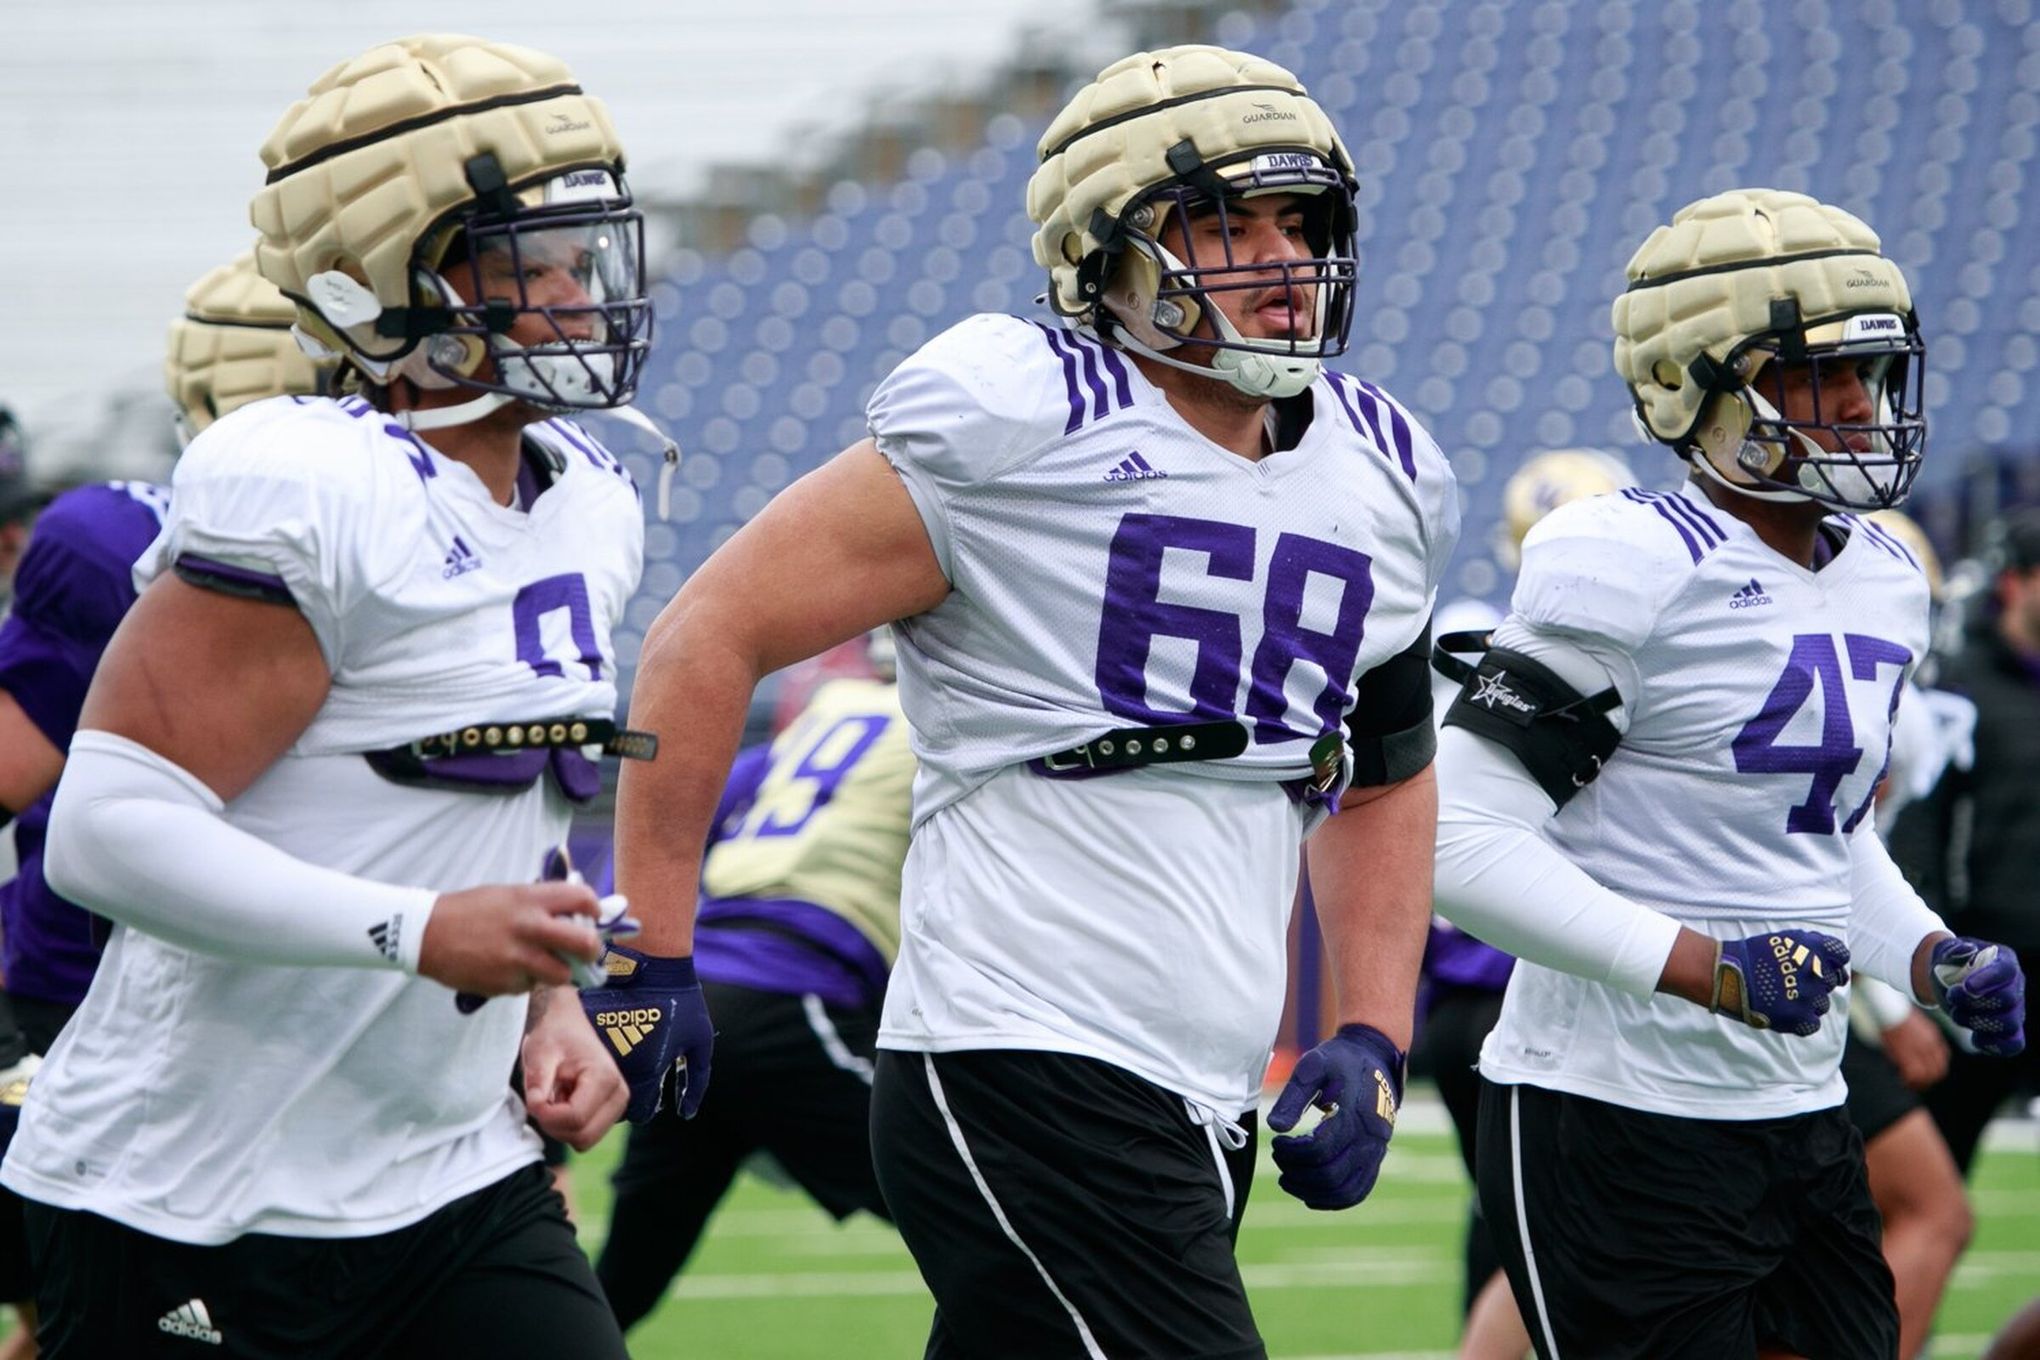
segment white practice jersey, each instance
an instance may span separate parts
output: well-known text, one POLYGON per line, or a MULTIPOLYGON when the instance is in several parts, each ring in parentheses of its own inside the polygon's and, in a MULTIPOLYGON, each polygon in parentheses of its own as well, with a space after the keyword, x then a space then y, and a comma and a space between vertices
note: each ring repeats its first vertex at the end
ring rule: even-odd
MULTIPOLYGON (((1872 813, 1873 795, 1886 767, 1899 692, 1928 648, 1927 583, 1905 547, 1876 525, 1849 515, 1832 516, 1822 534, 1847 535, 1833 559, 1811 572, 1777 554, 1691 483, 1677 492, 1622 491, 1563 506, 1531 531, 1503 639, 1517 628, 1576 642, 1611 666, 1627 723, 1622 742, 1599 776, 1545 825, 1554 847, 1606 887, 1716 939, 1735 939, 1797 925, 1849 939, 1851 918, 1851 834, 1872 813)), ((1848 990, 1836 993, 1836 1014, 1811 1038, 1762 1033, 1671 996, 1636 997, 1613 987, 1524 962, 1514 970, 1501 1018, 1482 1049, 1482 1073, 1503 1084, 1523 1082, 1657 1112, 1713 1119, 1780 1116, 1839 1104, 1848 990)))
MULTIPOLYGON (((231 413, 195 440, 177 466, 171 516, 136 571, 143 583, 181 561, 257 588, 287 587, 331 665, 332 691, 303 736, 223 813, 229 823, 306 861, 374 880, 446 891, 537 878, 545 849, 565 838, 571 806, 550 774, 500 792, 400 786, 375 773, 361 754, 477 723, 613 714, 616 697, 610 635, 640 577, 643 524, 636 491, 618 463, 577 427, 555 420, 529 429, 554 478, 523 510, 499 506, 468 467, 443 457, 359 401, 279 398, 231 413)), ((253 965, 184 949, 135 930, 116 928, 89 994, 43 1064, 0 1179, 22 1194, 184 1242, 219 1243, 249 1232, 344 1238, 401 1228, 539 1156, 508 1082, 527 1012, 523 998, 497 999, 465 1016, 442 984, 389 971, 253 965)))
POLYGON ((1358 676, 1409 646, 1422 631, 1459 528, 1456 489, 1442 453, 1411 416, 1374 387, 1330 373, 1311 386, 1312 420, 1297 446, 1253 462, 1224 450, 1194 431, 1124 355, 1070 329, 981 314, 938 337, 882 382, 868 409, 873 436, 910 491, 953 592, 939 607, 900 624, 900 689, 921 767, 902 905, 904 938, 886 1004, 881 1044, 898 1049, 1034 1048, 1098 1056, 1229 1115, 1254 1102, 1279 1018, 1286 971, 1285 935, 1306 816, 1283 786, 1310 774, 1309 748, 1324 733, 1342 730, 1358 676), (1026 764, 1118 728, 1239 719, 1251 735, 1245 755, 1082 780, 1045 779, 1026 764))

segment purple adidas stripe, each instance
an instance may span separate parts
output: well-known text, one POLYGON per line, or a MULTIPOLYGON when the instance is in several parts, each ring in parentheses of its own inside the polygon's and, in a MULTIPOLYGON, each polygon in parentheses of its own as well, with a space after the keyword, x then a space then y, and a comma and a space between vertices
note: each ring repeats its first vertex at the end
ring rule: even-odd
POLYGON ((1726 541, 1726 534, 1711 518, 1681 495, 1667 493, 1660 496, 1658 502, 1692 526, 1705 546, 1710 549, 1726 541))
POLYGON ((1706 552, 1695 539, 1691 531, 1656 499, 1649 493, 1641 492, 1633 488, 1626 488, 1622 494, 1636 503, 1649 506, 1674 528, 1687 548, 1694 564, 1700 563, 1706 552))
POLYGON ((1360 392, 1378 404, 1377 410, 1386 410, 1390 435, 1397 458, 1406 474, 1413 482, 1416 478, 1413 440, 1409 423, 1395 402, 1379 389, 1363 381, 1355 379, 1355 385, 1360 392))
POLYGON ((1356 432, 1373 439, 1379 443, 1379 432, 1372 430, 1363 420, 1347 391, 1343 375, 1327 373, 1331 388, 1356 432))
POLYGON ((1085 383, 1092 396, 1091 408, 1095 417, 1110 413, 1111 407, 1108 393, 1099 372, 1099 367, 1092 347, 1077 336, 1065 333, 1062 339, 1076 354, 1081 364, 1085 383))
POLYGON ((1909 548, 1887 530, 1864 517, 1847 516, 1851 523, 1864 529, 1872 541, 1884 549, 1887 553, 1908 563, 1917 569, 1919 562, 1909 548))
POLYGON ((1128 371, 1125 362, 1111 346, 1100 344, 1098 348, 1100 357, 1113 378, 1115 395, 1120 409, 1131 407, 1133 401, 1128 371))
POLYGON ((593 466, 602 471, 613 471, 612 467, 597 451, 582 432, 563 419, 555 418, 547 422, 547 427, 559 435, 574 448, 581 452, 593 466))
POLYGON ((1067 396, 1070 406, 1070 415, 1064 430, 1064 434, 1073 434, 1082 426, 1086 414, 1084 400, 1079 390, 1075 357, 1062 345, 1057 329, 1038 323, 1033 323, 1043 336, 1044 340, 1061 361, 1067 396))

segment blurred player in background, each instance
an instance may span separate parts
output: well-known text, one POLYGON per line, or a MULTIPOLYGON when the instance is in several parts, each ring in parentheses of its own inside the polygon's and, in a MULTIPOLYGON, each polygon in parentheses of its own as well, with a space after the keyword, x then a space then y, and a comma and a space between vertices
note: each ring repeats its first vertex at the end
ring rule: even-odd
MULTIPOLYGON (((284 397, 240 407, 201 432, 180 458, 165 527, 136 569, 146 585, 100 665, 71 744, 46 846, 50 885, 116 923, 93 985, 39 1072, 3 1176, 28 1202, 43 1348, 55 1358, 153 1353, 166 1336, 252 1355, 458 1354, 623 1357, 623 1343, 506 1082, 521 1050, 531 1113, 550 1133, 587 1147, 634 1096, 577 1000, 556 990, 603 949, 587 887, 532 880, 599 779, 588 753, 614 739, 611 627, 637 583, 644 525, 621 465, 559 413, 627 403, 649 339, 639 228, 606 112, 544 53, 438 34, 381 46, 326 73, 263 146, 269 182, 253 203, 259 269, 296 304, 299 330, 344 361, 362 394, 339 400, 284 397)), ((706 1028, 697 990, 621 978, 583 997, 597 1012, 658 1008, 666 1033, 706 1028)))
POLYGON ((0 616, 7 612, 13 596, 14 580, 34 519, 49 498, 45 490, 36 484, 29 473, 27 440, 11 409, 0 403, 0 616))
POLYGON ((719 806, 703 869, 694 958, 718 1027, 715 1099, 692 1121, 665 1120, 634 1127, 616 1171, 609 1230, 596 1273, 626 1330, 658 1305, 745 1160, 764 1152, 838 1220, 860 1210, 887 1216, 870 1161, 870 1096, 880 1008, 898 941, 901 873, 908 842, 914 764, 894 677, 890 634, 879 632, 872 644, 881 679, 828 679, 769 747, 754 747, 739 755, 719 806))
MULTIPOLYGON (((2001 937, 2027 959, 2040 955, 2040 795, 2040 508, 2014 512, 1991 527, 1988 551, 1992 580, 1985 624, 1942 669, 1941 686, 1972 701, 1976 715, 1971 764, 1954 767, 1930 796, 1902 813, 1893 831, 1894 852, 1925 894, 1957 928, 2001 937)), ((1965 1175, 1972 1164, 1985 1127, 2010 1095, 2040 1088, 2040 1059, 2032 1049, 2014 1063, 2000 1063, 1957 1046, 1946 1078, 1928 1094, 1927 1105, 1965 1175)))
POLYGON ((1251 1179, 1254 1112, 1280 1016, 1300 845, 1308 831, 1311 868, 1343 1025, 1299 1062, 1269 1121, 1287 1132, 1313 1103, 1336 1108, 1309 1133, 1274 1142, 1284 1188, 1318 1209, 1353 1205, 1373 1187, 1399 1100, 1428 904, 1433 802, 1426 620, 1458 530, 1456 490, 1442 453, 1409 413, 1376 389, 1321 367, 1343 347, 1353 308, 1353 163, 1323 113, 1289 72, 1245 53, 1186 46, 1127 57, 1078 93, 1045 134, 1027 202, 1061 326, 981 314, 939 336, 882 381, 868 408, 872 435, 780 495, 694 574, 647 636, 631 713, 678 757, 625 772, 618 819, 620 886, 683 911, 749 695, 761 674, 897 618, 902 698, 919 764, 898 960, 887 993, 873 1096, 873 1149, 883 1194, 938 1302, 929 1356, 1263 1355, 1232 1244, 1251 1179))
MULTIPOLYGON (((1424 957, 1424 1020, 1414 1060, 1430 1071, 1453 1125, 1470 1179, 1474 1175, 1480 1085, 1477 1068, 1481 1044, 1497 1019, 1514 959, 1435 916, 1424 957)), ((1561 505, 1636 485, 1634 474, 1618 455, 1595 448, 1544 451, 1529 457, 1504 486, 1498 559, 1512 571, 1520 565, 1522 542, 1532 527, 1561 505)), ((1470 1200, 1464 1247, 1465 1281, 1461 1304, 1466 1313, 1461 1352, 1465 1360, 1520 1360, 1531 1344, 1511 1296, 1477 1194, 1470 1200)), ((1483 602, 1463 599, 1440 607, 1433 627, 1437 636, 1490 631, 1502 622, 1503 614, 1483 602)), ((1435 712, 1441 721, 1459 687, 1440 673, 1433 678, 1435 712)))
MULTIPOLYGON (((4 1150, 29 1078, 85 994, 99 959, 101 941, 87 912, 52 891, 43 873, 44 841, 55 787, 92 675, 109 640, 135 598, 132 569, 161 528, 169 494, 167 486, 126 481, 79 486, 57 497, 40 516, 21 565, 16 607, 0 627, 0 806, 19 810, 12 823, 19 872, 0 888, 0 941, 4 941, 5 1007, 16 1027, 0 1057, 0 1150, 4 1150)), ((182 443, 232 409, 273 395, 319 393, 324 378, 290 336, 294 310, 245 255, 199 279, 186 294, 184 313, 171 327, 164 372, 182 443)), ((0 1298, 30 1298, 20 1196, 0 1186, 0 1298)), ((33 1321, 7 1342, 32 1354, 33 1321)))
POLYGON ((2023 1048, 2023 975, 2007 950, 1951 934, 1908 887, 1868 824, 1901 685, 1928 649, 1927 587, 1917 563, 1893 537, 1849 513, 1902 501, 1917 472, 1925 430, 1919 399, 1923 350, 1904 278, 1858 219, 1799 194, 1749 189, 1691 203, 1640 247, 1615 310, 1616 362, 1649 431, 1688 461, 1692 480, 1672 494, 1630 490, 1561 508, 1529 535, 1511 611, 1445 720, 1438 889, 1440 910, 1521 958, 1484 1053, 1478 1185, 1538 1354, 1728 1359, 1779 1347, 1808 1358, 1896 1356, 1900 1328, 1857 1133, 1841 1109, 1843 1024, 1821 1022, 1850 964, 1944 1011, 1989 1050, 2023 1048))

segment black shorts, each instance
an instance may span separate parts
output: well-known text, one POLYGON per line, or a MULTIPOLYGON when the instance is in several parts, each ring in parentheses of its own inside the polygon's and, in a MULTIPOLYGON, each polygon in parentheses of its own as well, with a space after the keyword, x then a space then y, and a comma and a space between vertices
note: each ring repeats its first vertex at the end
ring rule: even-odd
POLYGON ((870 1085, 878 1022, 876 1009, 829 1007, 817 997, 780 994, 707 982, 703 992, 718 1027, 711 1094, 693 1120, 663 1114, 646 1124, 631 1126, 626 1150, 613 1175, 614 1196, 609 1232, 596 1270, 620 1323, 627 1329, 658 1305, 744 1161, 758 1152, 767 1153, 821 1205, 839 1220, 860 1209, 884 1216, 869 1145, 870 1085))
POLYGON ((1892 1060, 1875 1043, 1865 1041, 1852 1030, 1847 1036, 1840 1067, 1848 1089, 1843 1109, 1866 1144, 1911 1112, 1923 1108, 1921 1100, 1904 1082, 1892 1060))
POLYGON ((935 1054, 881 1051, 873 1097, 872 1136, 879 1184, 938 1306, 925 1355, 932 1360, 1042 1360, 1103 1355, 1119 1360, 1261 1360, 1265 1356, 1234 1255, 1234 1243, 1252 1178, 1255 1116, 1244 1116, 1242 1146, 1229 1150, 1218 1127, 1196 1121, 1184 1099, 1108 1063, 1064 1054, 1001 1050, 935 1054))
POLYGON ((1755 1121, 1708 1121, 1646 1113, 1529 1085, 1503 1086, 1484 1082, 1479 1175, 1482 1199, 1518 1303, 1541 1360, 1753 1360, 1760 1345, 1780 1347, 1809 1360, 1895 1360, 1899 1341, 1893 1282, 1881 1251, 1881 1224, 1869 1192, 1859 1136, 1839 1109, 1755 1121))
MULTIPOLYGON (((1457 1134, 1461 1155, 1470 1178, 1475 1174, 1481 1082, 1476 1068, 1482 1044, 1499 1017, 1504 993, 1498 990, 1441 985, 1436 988, 1410 1061, 1413 1073, 1421 1071, 1433 1079, 1457 1134)), ((1468 1312, 1481 1291, 1501 1266, 1477 1192, 1470 1198, 1462 1252, 1462 1312, 1468 1312)))
POLYGON ((219 1247, 194 1246, 157 1238, 96 1215, 26 1202, 27 1227, 37 1274, 38 1340, 44 1360, 247 1357, 281 1360, 436 1360, 473 1355, 499 1360, 628 1360, 622 1338, 544 1168, 532 1164, 406 1228, 362 1238, 310 1239, 251 1233, 219 1247))
MULTIPOLYGON (((23 1201, 12 1189, 0 1185, 0 1301, 15 1302, 30 1300, 34 1293, 23 1215, 23 1201)), ((73 1005, 8 994, 0 1002, 6 1009, 8 1030, 19 1036, 29 1052, 45 1055, 76 1009, 73 1005)), ((0 1102, 0 1155, 4 1155, 18 1127, 20 1106, 0 1102)))

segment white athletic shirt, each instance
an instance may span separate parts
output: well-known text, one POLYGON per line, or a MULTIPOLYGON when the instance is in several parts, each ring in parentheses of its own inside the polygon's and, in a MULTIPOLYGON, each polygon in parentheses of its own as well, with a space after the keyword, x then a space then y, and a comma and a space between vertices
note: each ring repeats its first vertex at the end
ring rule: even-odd
MULTIPOLYGON (((1623 701, 1624 740, 1601 774, 1543 827, 1552 846, 1603 886, 1717 939, 1736 939, 1793 925, 1851 937, 1853 856, 1889 751, 1893 708, 1928 643, 1926 582, 1903 545, 1875 525, 1845 514, 1832 520, 1848 542, 1817 572, 1790 563, 1691 484, 1675 492, 1620 491, 1561 507, 1532 531, 1501 643, 1522 636, 1571 640, 1606 662, 1623 701)), ((1764 1034, 1671 996, 1646 996, 1525 962, 1513 972, 1501 1017, 1482 1049, 1481 1072, 1501 1084, 1527 1083, 1661 1113, 1713 1119, 1771 1117, 1839 1104, 1847 990, 1815 1037, 1764 1034)))
POLYGON ((900 690, 920 764, 902 904, 904 940, 886 1000, 881 1046, 912 1050, 1030 1048, 1097 1056, 1228 1115, 1253 1104, 1279 1020, 1286 970, 1285 936, 1306 816, 1281 785, 1309 774, 1313 740, 1342 727, 1358 676, 1410 645, 1422 630, 1459 529, 1455 483, 1440 450, 1409 414, 1376 389, 1343 375, 1323 375, 1308 390, 1314 416, 1297 446, 1254 463, 1193 431, 1126 357, 1075 330, 980 314, 936 338, 883 381, 868 407, 872 435, 911 493, 953 592, 939 607, 900 624, 900 690), (1025 763, 1119 728, 1240 718, 1252 735, 1245 755, 1082 780, 1045 779, 1025 763))
MULTIPOLYGON (((304 860, 371 879, 444 891, 537 878, 545 848, 565 837, 571 807, 549 774, 513 793, 403 787, 374 773, 360 754, 480 722, 612 715, 616 700, 610 633, 640 577, 643 524, 637 494, 619 464, 578 427, 552 420, 527 432, 558 470, 527 511, 496 505, 478 478, 358 401, 281 398, 237 410, 195 439, 178 464, 166 528, 135 570, 144 584, 183 557, 286 584, 334 672, 331 693, 300 740, 224 810, 226 821, 304 860)), ((439 982, 366 968, 291 968, 241 963, 116 927, 89 994, 41 1068, 0 1179, 21 1194, 187 1243, 218 1244, 249 1232, 345 1238, 399 1229, 539 1156, 507 1081, 525 1025, 525 1000, 498 998, 466 1016, 439 982)))

